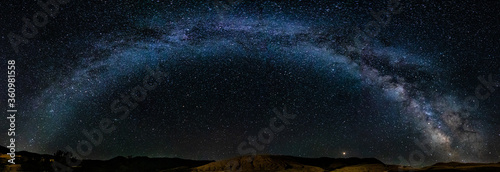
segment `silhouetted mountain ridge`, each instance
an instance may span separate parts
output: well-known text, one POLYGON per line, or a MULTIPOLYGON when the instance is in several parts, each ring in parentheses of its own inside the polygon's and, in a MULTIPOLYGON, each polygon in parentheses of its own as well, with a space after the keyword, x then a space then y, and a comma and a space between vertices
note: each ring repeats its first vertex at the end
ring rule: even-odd
MULTIPOLYGON (((258 155, 254 156, 241 156, 224 160, 217 161, 205 160, 190 160, 178 158, 161 158, 137 157, 126 157, 120 156, 107 160, 84 160, 77 166, 70 167, 75 172, 84 172, 88 171, 95 172, 105 171, 120 172, 134 172, 138 171, 145 172, 205 172, 228 171, 232 168, 235 171, 246 172, 259 171, 263 172, 268 171, 308 171, 312 172, 339 171, 369 171, 373 172, 408 171, 431 171, 435 172, 440 171, 467 171, 496 172, 500 171, 500 163, 461 163, 455 162, 441 163, 437 163, 431 166, 420 168, 416 168, 385 164, 377 159, 373 158, 330 158, 326 157, 316 158, 309 158, 280 155, 258 155)), ((28 171, 54 171, 51 160, 55 160, 63 164, 66 158, 58 154, 52 155, 37 154, 25 151, 21 151, 15 153, 22 156, 15 159, 16 163, 22 166, 16 170, 28 171)), ((0 164, 0 171, 9 171, 10 166, 3 158, 0 164)), ((10 150, 0 145, 0 150, 3 155, 10 150)))
POLYGON ((232 167, 233 170, 240 169, 243 171, 285 171, 289 170, 312 171, 318 171, 333 170, 355 165, 374 164, 382 166, 386 165, 375 158, 345 158, 347 159, 339 158, 328 158, 324 157, 320 158, 306 158, 289 156, 275 155, 257 155, 255 156, 243 156, 211 163, 195 168, 195 171, 223 171, 232 167), (229 165, 233 163, 233 167, 229 165))

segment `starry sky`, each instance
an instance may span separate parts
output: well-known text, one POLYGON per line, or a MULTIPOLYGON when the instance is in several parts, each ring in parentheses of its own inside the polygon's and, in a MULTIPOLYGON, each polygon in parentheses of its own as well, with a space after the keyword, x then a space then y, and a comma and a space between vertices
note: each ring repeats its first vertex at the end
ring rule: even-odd
MULTIPOLYGON (((309 157, 375 157, 386 163, 409 165, 400 159, 407 159, 416 153, 423 153, 423 165, 444 161, 479 162, 500 162, 500 90, 499 32, 500 28, 500 1, 471 1, 449 2, 419 1, 309 1, 159 1, 118 2, 114 1, 72 1, 59 5, 57 15, 48 17, 49 22, 15 52, 9 40, 9 32, 21 35, 25 17, 32 21, 33 14, 43 10, 35 1, 1 1, 1 70, 6 70, 6 59, 16 59, 18 112, 16 131, 17 149, 50 154, 69 146, 76 149, 79 140, 88 140, 82 131, 98 128, 103 119, 111 121, 116 130, 103 134, 103 142, 94 147, 86 158, 107 159, 117 156, 177 157, 191 159, 209 159, 218 160, 241 155, 238 146, 257 136, 282 110, 295 115, 293 119, 278 119, 274 124, 285 127, 267 143, 258 142, 260 149, 247 143, 244 149, 253 149, 260 154, 273 154, 309 157), (144 91, 145 84, 156 85, 141 93, 139 87, 144 91), (139 95, 143 95, 140 102, 132 98, 139 95), (379 27, 367 27, 377 22, 379 27)), ((0 144, 6 146, 8 141, 6 133, 0 135, 0 144)), ((8 120, 1 120, 2 130, 7 130, 8 120)), ((4 103, 8 95, 1 94, 4 103)), ((2 90, 6 90, 6 84, 1 85, 2 90)))

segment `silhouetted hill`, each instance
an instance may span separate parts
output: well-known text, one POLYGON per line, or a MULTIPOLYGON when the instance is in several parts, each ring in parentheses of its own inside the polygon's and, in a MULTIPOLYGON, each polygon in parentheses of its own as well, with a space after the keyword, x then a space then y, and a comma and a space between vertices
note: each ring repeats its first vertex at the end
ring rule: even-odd
POLYGON ((431 166, 421 168, 422 171, 442 172, 455 171, 459 171, 490 172, 499 172, 500 170, 500 163, 464 163, 454 162, 451 162, 447 163, 437 163, 431 166))
POLYGON ((342 167, 355 165, 370 164, 380 164, 384 165, 384 163, 374 158, 330 158, 326 157, 318 158, 307 158, 293 157, 296 158, 301 163, 313 166, 317 166, 322 168, 326 170, 337 169, 342 167))
MULTIPOLYGON (((137 157, 130 158, 119 156, 109 160, 83 160, 78 167, 72 167, 73 172, 139 172, 206 172, 227 171, 228 163, 232 163, 237 162, 238 166, 241 172, 261 171, 291 171, 298 171, 323 172, 327 171, 344 172, 369 171, 371 172, 412 171, 449 172, 453 171, 470 172, 496 172, 500 171, 500 163, 460 163, 456 162, 442 163, 437 163, 431 166, 420 168, 416 168, 393 165, 387 165, 374 158, 330 158, 326 157, 318 158, 306 158, 289 156, 273 155, 257 155, 252 158, 249 156, 242 156, 219 161, 209 161, 189 160, 177 158, 159 158, 137 157)), ((15 153, 22 156, 16 159, 16 164, 22 164, 19 170, 26 171, 54 171, 51 166, 51 160, 57 160, 64 161, 61 156, 39 154, 23 151, 15 153)), ((5 171, 9 164, 3 159, 0 164, 0 171, 5 171)), ((7 148, 0 146, 1 153, 4 154, 9 150, 7 148)))
MULTIPOLYGON (((139 171, 144 172, 169 171, 189 171, 189 169, 215 161, 207 161, 189 160, 177 158, 158 158, 138 157, 128 158, 121 156, 112 159, 103 161, 101 160, 84 160, 76 167, 72 167, 73 172, 105 172, 109 171, 122 172, 135 172, 139 171)), ((54 171, 51 160, 59 161, 61 164, 65 164, 65 157, 60 157, 52 155, 43 155, 24 151, 20 151, 15 154, 22 156, 15 159, 16 164, 21 164, 21 171, 54 171)), ((5 159, 0 162, 0 171, 4 171, 7 165, 10 165, 5 159)), ((9 150, 4 147, 0 146, 1 154, 5 154, 9 150)))
POLYGON ((191 168, 203 165, 214 161, 208 161, 188 160, 176 158, 156 158, 140 157, 128 158, 122 157, 118 157, 106 161, 92 160, 84 160, 80 165, 81 167, 73 169, 75 172, 100 171, 118 171, 129 172, 142 171, 146 172, 161 171, 187 171, 191 168))
POLYGON ((251 158, 251 156, 243 156, 225 160, 214 162, 198 167, 194 168, 193 171, 224 171, 228 165, 234 162, 238 162, 239 166, 237 167, 241 167, 242 171, 281 171, 289 169, 293 169, 301 171, 323 171, 321 168, 300 163, 298 160, 293 157, 285 156, 260 155, 259 155, 254 157, 252 161, 247 161, 248 158, 251 158))
POLYGON ((305 158, 289 156, 269 155, 258 155, 253 157, 251 156, 243 156, 211 163, 198 167, 194 168, 193 171, 203 172, 207 171, 223 171, 231 168, 227 165, 236 162, 238 165, 232 170, 239 170, 243 172, 258 171, 309 171, 313 172, 316 171, 320 172, 337 170, 344 171, 361 171, 365 170, 376 171, 386 171, 390 169, 397 169, 397 166, 387 165, 376 159, 372 158, 366 158, 362 159, 358 158, 329 158, 325 157, 319 158, 305 158), (254 160, 249 161, 249 158, 254 160))

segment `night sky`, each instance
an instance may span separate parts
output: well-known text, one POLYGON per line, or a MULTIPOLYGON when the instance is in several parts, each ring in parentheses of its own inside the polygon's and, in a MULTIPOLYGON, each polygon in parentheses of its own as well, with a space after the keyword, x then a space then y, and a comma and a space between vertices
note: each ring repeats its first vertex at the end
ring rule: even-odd
MULTIPOLYGON (((16 124, 17 149, 40 153, 52 154, 69 146, 76 150, 79 140, 89 140, 82 131, 99 127, 101 121, 111 122, 116 129, 110 133, 103 133, 103 141, 81 158, 108 159, 117 156, 173 157, 218 160, 238 156, 252 149, 259 154, 272 154, 308 157, 374 157, 388 164, 407 164, 402 159, 409 161, 411 155, 421 154, 424 162, 411 165, 425 165, 443 161, 478 162, 500 162, 500 51, 500 1, 462 1, 458 2, 412 1, 342 1, 295 1, 291 2, 269 1, 234 2, 229 0, 200 2, 170 1, 115 2, 105 1, 72 1, 58 5, 58 12, 42 27, 37 27, 38 32, 18 46, 19 53, 15 52, 8 35, 12 33, 22 36, 24 17, 33 23, 32 15, 43 9, 33 0, 15 1, 1 1, 1 72, 6 74, 7 60, 16 59, 18 112, 16 124), (270 130, 270 123, 284 127, 277 131, 270 130), (260 132, 267 143, 258 140, 260 132), (388 12, 378 16, 380 11, 388 12)), ((2 119, 0 145, 7 146, 8 120, 2 119)), ((5 104, 7 85, 2 83, 1 101, 5 104)))

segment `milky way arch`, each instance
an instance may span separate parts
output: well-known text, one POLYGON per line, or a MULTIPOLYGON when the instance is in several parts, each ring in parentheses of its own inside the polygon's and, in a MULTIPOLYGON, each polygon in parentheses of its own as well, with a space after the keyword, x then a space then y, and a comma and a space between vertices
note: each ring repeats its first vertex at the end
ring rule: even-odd
MULTIPOLYGON (((226 16, 222 18, 208 16, 186 16, 177 20, 171 20, 166 17, 156 16, 133 24, 134 27, 103 35, 91 34, 95 36, 92 51, 82 52, 83 56, 75 69, 66 77, 38 92, 30 102, 31 107, 24 113, 37 115, 31 119, 26 119, 25 126, 36 126, 36 131, 30 133, 21 127, 20 139, 25 148, 35 151, 53 151, 66 145, 77 144, 61 140, 76 140, 82 138, 81 128, 71 126, 90 127, 103 118, 114 119, 122 133, 135 131, 124 127, 130 125, 139 132, 127 134, 131 137, 140 140, 159 138, 161 134, 141 134, 144 129, 155 128, 138 121, 144 118, 151 120, 166 120, 159 117, 145 117, 140 115, 145 112, 156 113, 147 109, 166 105, 151 99, 141 109, 131 113, 131 119, 121 121, 109 109, 109 104, 138 83, 147 71, 145 66, 161 65, 162 69, 176 76, 167 77, 165 86, 159 87, 157 93, 169 94, 169 86, 175 85, 179 75, 175 73, 183 70, 178 66, 194 66, 199 77, 204 72, 212 72, 219 67, 209 66, 229 64, 229 70, 238 69, 233 66, 239 63, 257 64, 250 70, 256 70, 260 66, 275 67, 270 72, 280 77, 294 77, 301 78, 289 82, 300 81, 310 81, 302 78, 326 76, 325 83, 333 82, 339 84, 340 92, 352 92, 345 95, 359 95, 363 104, 354 105, 352 109, 370 109, 362 106, 370 104, 381 113, 386 113, 380 118, 389 123, 405 123, 393 126, 404 132, 417 133, 408 136, 406 144, 411 144, 416 139, 429 146, 435 151, 430 155, 432 160, 475 160, 483 154, 484 133, 481 127, 471 119, 474 114, 466 110, 462 98, 445 92, 439 86, 442 81, 443 69, 433 59, 432 54, 421 55, 409 52, 405 48, 373 41, 370 45, 358 45, 352 40, 355 35, 351 30, 352 26, 327 24, 313 21, 302 21, 273 16, 263 18, 257 17, 226 16), (320 74, 305 75, 300 72, 316 72, 320 74)), ((160 144, 172 145, 170 151, 175 152, 160 155, 183 156, 190 158, 218 158, 230 156, 233 152, 235 144, 217 149, 205 156, 192 154, 203 154, 203 150, 197 150, 187 155, 175 151, 175 145, 184 143, 181 136, 173 136, 160 144), (222 153, 226 156, 215 156, 222 153)), ((157 149, 161 147, 152 143, 134 142, 121 134, 106 137, 102 147, 108 148, 111 155, 134 152, 121 152, 112 147, 120 141, 146 145, 157 149)), ((360 110, 361 115, 367 115, 366 125, 372 126, 367 132, 384 132, 395 130, 379 127, 370 120, 375 118, 367 111, 360 110)), ((188 128, 186 123, 176 128, 197 130, 201 126, 209 126, 192 119, 188 128)), ((291 109, 301 107, 300 102, 283 94, 284 101, 291 109)), ((241 127, 235 131, 258 129, 263 122, 255 122, 249 127, 241 127)), ((230 137, 230 134, 213 131, 208 137, 230 137)), ((320 114, 321 118, 338 120, 338 114, 320 114)), ((401 155, 405 156, 418 147, 411 145, 401 155)), ((306 121, 318 122, 312 114, 307 114, 306 121)), ((270 148, 270 152, 284 153, 279 148, 270 148)), ((270 73, 255 71, 259 75, 264 77, 270 73)), ((179 123, 191 117, 181 119, 177 117, 175 123, 179 123)), ((344 124, 346 120, 339 120, 334 125, 344 124)), ((361 156, 378 156, 379 152, 375 153, 361 156)), ((337 101, 351 98, 335 97, 337 101)), ((260 116, 264 121, 270 119, 266 116, 260 116)), ((312 156, 306 153, 295 153, 299 155, 312 156)), ((349 135, 344 139, 353 142, 349 135)), ((149 154, 147 150, 137 154, 149 154)), ((206 143, 215 148, 217 144, 206 143)), ((294 95, 305 96, 298 93, 289 93, 294 95)), ((261 83, 257 76, 255 83, 261 83)), ((166 127, 162 130, 176 130, 166 127)), ((294 132, 304 132, 296 128, 294 132)), ((335 129, 326 133, 336 133, 335 129)), ((307 108, 300 112, 309 112, 307 108)), ((284 144, 278 141, 275 145, 284 144)), ((246 138, 238 138, 239 142, 246 138)), ((316 86, 310 85, 311 90, 316 86)), ((265 81, 272 82, 272 78, 265 81)))

